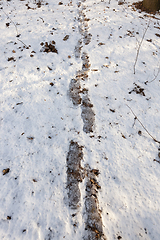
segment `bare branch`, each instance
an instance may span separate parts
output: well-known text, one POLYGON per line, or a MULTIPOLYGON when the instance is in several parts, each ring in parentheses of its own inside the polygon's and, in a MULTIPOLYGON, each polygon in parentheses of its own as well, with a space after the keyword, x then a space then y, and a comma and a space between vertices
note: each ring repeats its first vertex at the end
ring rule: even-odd
POLYGON ((145 84, 153 82, 155 79, 156 81, 156 79, 158 76, 160 72, 160 68, 159 66, 158 71, 153 80, 149 81, 146 81, 145 84))
POLYGON ((29 48, 24 42, 19 39, 16 40, 20 41, 22 44, 25 44, 23 45, 27 47, 25 48, 29 48))
POLYGON ((156 140, 148 131, 144 126, 140 120, 138 118, 130 107, 126 104, 126 105, 131 111, 135 117, 139 122, 144 129, 154 141, 160 144, 160 141, 156 140))
POLYGON ((14 25, 16 29, 17 35, 18 36, 19 35, 18 30, 16 25, 8 15, 3 9, 1 9, 7 17, 9 20, 10 18, 10 20, 14 25))
MULTIPOLYGON (((18 32, 18 30, 16 25, 8 15, 3 9, 1 9, 7 17, 9 20, 10 18, 10 20, 14 25, 16 29, 17 35, 16 37, 19 37, 20 35, 18 32)), ((24 42, 19 39, 17 40, 19 41, 25 46, 28 48, 28 47, 24 42)))
POLYGON ((155 161, 159 163, 160 165, 160 161, 159 161, 155 159, 152 161, 155 161))
POLYGON ((137 62, 140 50, 140 48, 144 39, 146 33, 148 29, 150 23, 150 19, 149 21, 143 35, 140 43, 139 44, 137 51, 137 53, 134 65, 134 75, 135 73, 136 64, 137 62))
POLYGON ((4 67, 0 69, 0 71, 1 71, 8 68, 9 67, 4 67))

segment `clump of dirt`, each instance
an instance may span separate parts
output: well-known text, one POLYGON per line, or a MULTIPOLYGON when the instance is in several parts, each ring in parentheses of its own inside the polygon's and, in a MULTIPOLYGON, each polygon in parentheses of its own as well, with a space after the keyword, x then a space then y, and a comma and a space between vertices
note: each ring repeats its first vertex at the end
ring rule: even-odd
POLYGON ((106 240, 106 237, 104 236, 103 229, 103 225, 101 216, 100 212, 98 208, 98 189, 100 189, 101 188, 96 179, 96 175, 97 177, 99 173, 99 170, 95 169, 90 170, 89 166, 86 167, 87 172, 87 176, 86 191, 85 208, 86 212, 86 216, 85 229, 86 231, 84 239, 87 240, 98 240, 96 239, 103 240, 101 239, 106 240))
MULTIPOLYGON (((31 7, 30 8, 29 3, 25 4, 25 5, 29 11, 29 9, 33 10, 36 10, 37 8, 41 8, 42 5, 48 5, 47 1, 45 4, 42 0, 37 0, 39 1, 35 0, 34 3, 37 7, 33 8, 35 7, 31 7)), ((25 1, 23 0, 22 0, 20 1, 25 1)))
POLYGON ((63 41, 67 41, 69 39, 69 35, 66 35, 63 39, 63 41))
POLYGON ((4 168, 2 172, 4 176, 5 175, 8 173, 9 173, 10 169, 8 168, 5 169, 4 168))
POLYGON ((129 92, 130 95, 133 91, 134 92, 137 94, 141 94, 139 95, 145 96, 144 89, 145 88, 142 88, 138 85, 134 83, 135 87, 129 92))
POLYGON ((77 143, 77 142, 72 141, 70 142, 69 151, 67 157, 67 185, 68 193, 69 207, 72 209, 76 209, 80 206, 79 205, 81 195, 79 187, 79 182, 82 182, 84 175, 82 171, 81 162, 81 161, 83 158, 83 154, 82 149, 84 148, 77 143))
POLYGON ((39 51, 44 52, 50 53, 49 52, 57 53, 58 55, 58 51, 55 47, 55 43, 56 45, 55 41, 50 41, 49 43, 47 42, 43 43, 42 41, 40 44, 42 46, 43 46, 41 50, 39 51))
POLYGON ((9 56, 8 61, 14 61, 15 63, 16 59, 14 57, 10 57, 9 56))

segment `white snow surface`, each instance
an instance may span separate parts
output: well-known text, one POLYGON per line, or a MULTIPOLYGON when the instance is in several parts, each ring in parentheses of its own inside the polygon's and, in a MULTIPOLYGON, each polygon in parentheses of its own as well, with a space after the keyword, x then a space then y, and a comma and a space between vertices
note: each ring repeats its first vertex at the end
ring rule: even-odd
POLYGON ((78 0, 43 0, 40 7, 32 0, 16 0, 6 1, 2 0, 0 5, 0 130, 0 239, 11 240, 47 240, 51 239, 82 240, 85 233, 85 182, 80 183, 81 197, 80 207, 77 214, 77 228, 72 225, 72 212, 67 203, 67 194, 66 183, 67 179, 66 159, 71 139, 83 147, 83 159, 82 166, 89 164, 91 168, 97 169, 101 172, 97 179, 101 187, 98 193, 98 200, 102 218, 104 234, 108 240, 118 239, 133 240, 160 240, 160 160, 158 156, 159 143, 154 141, 142 126, 138 119, 156 140, 160 141, 160 72, 160 13, 154 15, 136 10, 131 6, 134 1, 125 1, 123 5, 114 0, 109 1, 91 0, 82 1, 78 0), (82 6, 85 14, 88 19, 88 33, 92 34, 91 41, 88 45, 82 44, 82 51, 88 53, 90 64, 88 80, 81 83, 83 87, 88 89, 88 94, 92 103, 95 116, 94 129, 92 133, 84 133, 83 128, 83 121, 81 117, 81 107, 73 105, 68 93, 70 81, 76 77, 76 72, 82 69, 82 58, 75 58, 75 47, 81 36, 79 29, 79 10, 82 6), (43 52, 40 43, 54 41, 58 53, 48 52, 43 52), (134 73, 134 66, 139 45, 142 41, 139 51, 134 73), (70 35, 67 41, 63 40, 66 35, 70 35), (9 172, 4 174, 3 170, 8 168, 9 172), (138 95, 135 89, 141 89, 138 95), (134 114, 139 118, 136 120, 134 114))

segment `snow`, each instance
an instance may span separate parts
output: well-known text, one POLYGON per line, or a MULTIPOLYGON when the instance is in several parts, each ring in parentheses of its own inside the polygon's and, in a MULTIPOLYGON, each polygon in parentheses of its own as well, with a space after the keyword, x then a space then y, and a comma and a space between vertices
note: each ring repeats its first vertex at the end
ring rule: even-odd
POLYGON ((41 240, 57 239, 80 240, 87 236, 86 230, 87 214, 85 206, 87 175, 79 184, 81 198, 77 209, 71 209, 68 204, 67 173, 67 157, 71 140, 77 142, 79 146, 83 146, 83 158, 81 162, 82 168, 85 174, 87 164, 93 169, 98 169, 100 173, 96 179, 101 187, 97 192, 97 203, 103 224, 103 235, 99 240, 105 236, 108 240, 117 239, 132 239, 156 240, 160 238, 159 218, 160 212, 160 184, 159 180, 160 170, 160 160, 158 156, 159 143, 154 141, 142 126, 140 121, 156 140, 160 142, 160 128, 159 124, 160 114, 159 103, 160 73, 158 76, 160 65, 160 15, 147 14, 134 9, 130 0, 119 6, 117 1, 84 0, 42 1, 40 6, 31 0, 25 1, 12 0, 10 1, 0 1, 0 57, 0 188, 0 231, 1 239, 10 240, 26 239, 41 240), (82 89, 88 89, 87 94, 80 92, 82 99, 82 104, 74 105, 69 95, 70 84, 72 79, 78 79, 82 89), (95 115, 90 118, 93 122, 93 131, 86 133, 84 127, 85 116, 81 115, 82 111, 90 109, 95 115), (58 52, 43 52, 45 42, 52 42, 58 52), (89 66, 85 71, 82 66, 84 62, 83 56, 85 52, 89 58, 89 66), (141 45, 134 72, 134 67, 137 51, 146 29, 147 30, 141 45), (79 71, 87 73, 88 77, 84 79, 76 76, 79 71), (85 107, 83 103, 87 97, 90 101, 91 107, 85 107), (89 43, 85 44, 85 38, 86 34, 91 34, 91 40, 87 37, 89 43), (77 46, 81 47, 79 53, 75 50, 77 46), (70 35, 67 41, 63 40, 66 35, 70 35), (9 172, 4 174, 3 170, 8 168, 9 172), (79 45, 77 44, 79 40, 83 42, 79 45), (75 55, 80 54, 80 59, 75 55), (139 118, 136 120, 134 114, 139 118))

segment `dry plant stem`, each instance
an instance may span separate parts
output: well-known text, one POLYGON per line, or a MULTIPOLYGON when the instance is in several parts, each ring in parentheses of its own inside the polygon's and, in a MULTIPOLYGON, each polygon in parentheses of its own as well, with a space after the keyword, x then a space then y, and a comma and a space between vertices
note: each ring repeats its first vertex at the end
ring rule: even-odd
POLYGON ((2 10, 7 17, 9 20, 10 18, 10 20, 14 25, 16 29, 17 35, 18 37, 19 33, 18 35, 18 30, 16 25, 8 15, 8 13, 7 15, 3 9, 2 10))
POLYGON ((3 67, 5 68, 1 68, 0 71, 1 71, 5 69, 9 67, 3 67))
POLYGON ((28 47, 24 42, 19 39, 16 40, 20 41, 23 45, 24 43, 24 47, 25 45, 27 49, 28 47))
MULTIPOLYGON (((19 35, 18 30, 16 25, 8 15, 8 13, 7 15, 3 9, 2 10, 7 17, 7 18, 11 19, 10 20, 14 25, 16 29, 17 35, 18 36, 19 35)), ((19 41, 25 46, 28 48, 28 46, 22 41, 18 39, 18 41, 19 41)))
POLYGON ((149 81, 150 82, 146 81, 145 84, 153 82, 155 79, 156 81, 157 76, 158 77, 160 70, 160 66, 156 75, 153 80, 149 81))
POLYGON ((134 65, 134 75, 135 73, 136 64, 137 62, 140 50, 140 48, 144 39, 146 33, 148 29, 150 23, 150 19, 145 30, 142 38, 140 43, 139 44, 136 57, 134 65))
POLYGON ((155 159, 152 161, 155 161, 159 163, 160 165, 160 161, 159 161, 155 159))
POLYGON ((138 118, 130 107, 126 104, 127 106, 131 111, 135 117, 139 122, 141 125, 149 135, 154 141, 160 144, 160 141, 156 140, 148 131, 144 126, 140 120, 138 118))

